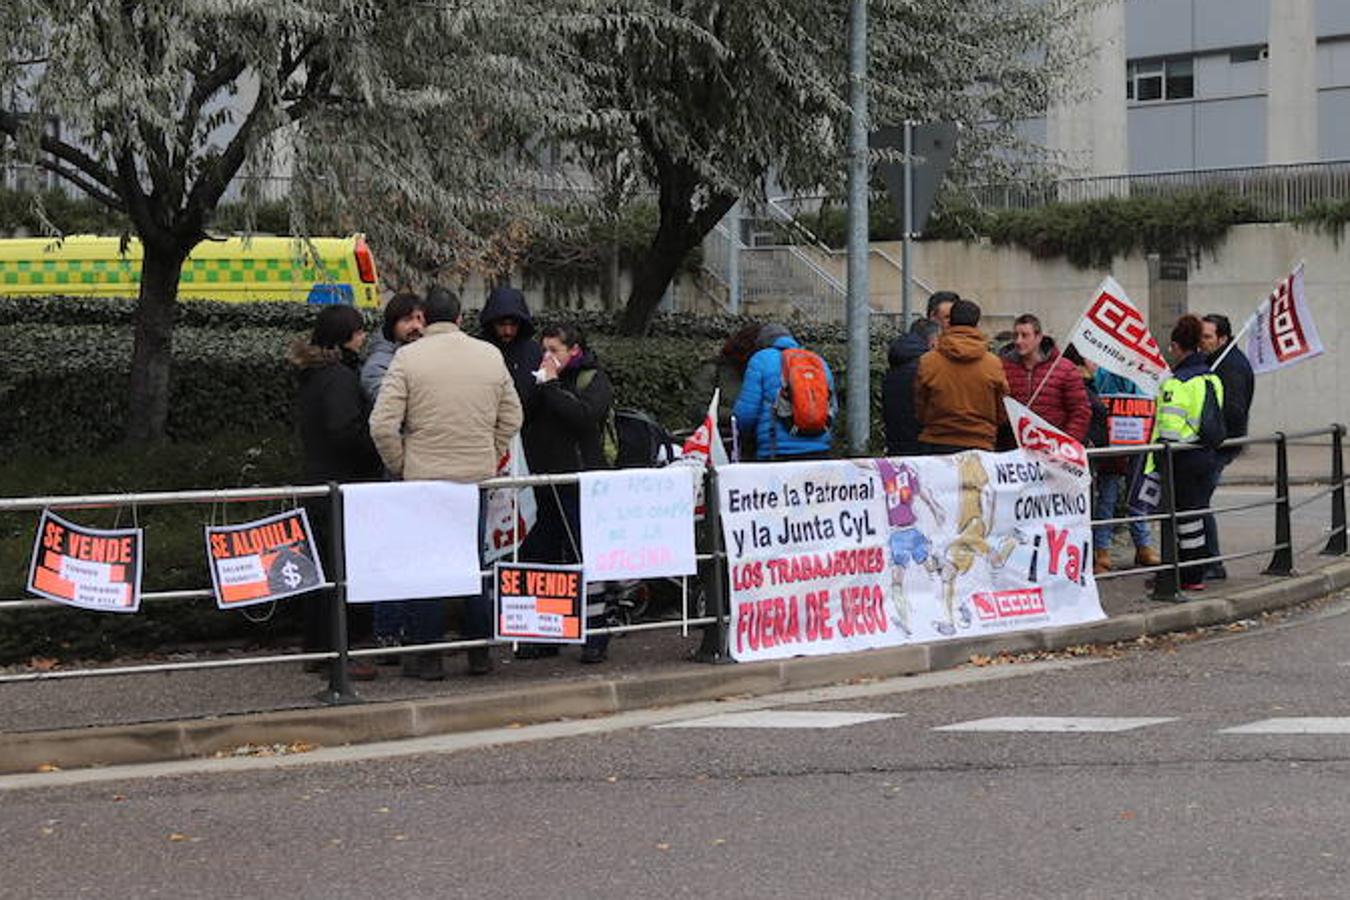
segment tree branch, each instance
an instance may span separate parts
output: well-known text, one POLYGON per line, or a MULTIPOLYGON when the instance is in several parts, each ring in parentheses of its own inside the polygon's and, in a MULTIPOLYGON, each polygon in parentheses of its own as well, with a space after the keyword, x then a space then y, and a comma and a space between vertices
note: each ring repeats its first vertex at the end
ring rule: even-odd
MULTIPOLYGON (((83 151, 52 136, 44 134, 40 139, 39 146, 41 150, 77 169, 108 192, 118 193, 118 179, 111 170, 83 151)), ((0 131, 17 140, 23 123, 22 117, 8 110, 0 109, 0 131)))
POLYGON ((77 187, 96 201, 114 210, 126 214, 126 205, 117 195, 108 192, 98 185, 83 177, 80 172, 63 167, 59 163, 46 159, 39 159, 36 164, 38 167, 53 173, 77 187))

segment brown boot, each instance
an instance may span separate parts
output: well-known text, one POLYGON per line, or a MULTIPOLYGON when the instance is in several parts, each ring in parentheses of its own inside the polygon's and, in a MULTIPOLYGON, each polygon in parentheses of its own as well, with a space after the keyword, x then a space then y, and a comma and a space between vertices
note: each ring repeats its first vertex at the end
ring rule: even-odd
POLYGON ((1161 558, 1156 549, 1150 546, 1141 546, 1136 549, 1135 560, 1135 566, 1146 567, 1159 566, 1162 562, 1161 558))
POLYGON ((1108 572, 1112 570, 1111 555, 1109 549, 1098 549, 1094 551, 1094 572, 1108 572))

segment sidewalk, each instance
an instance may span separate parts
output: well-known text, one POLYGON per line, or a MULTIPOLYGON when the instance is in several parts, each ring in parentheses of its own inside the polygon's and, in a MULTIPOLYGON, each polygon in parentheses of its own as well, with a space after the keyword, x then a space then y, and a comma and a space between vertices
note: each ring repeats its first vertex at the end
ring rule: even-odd
MULTIPOLYGON (((1317 442, 1290 443, 1286 446, 1291 484, 1330 484, 1331 466, 1331 446, 1329 437, 1317 442)), ((1275 478, 1276 466, 1276 448, 1274 444, 1261 444, 1248 447, 1224 471, 1221 483, 1227 485, 1273 484, 1275 478)))

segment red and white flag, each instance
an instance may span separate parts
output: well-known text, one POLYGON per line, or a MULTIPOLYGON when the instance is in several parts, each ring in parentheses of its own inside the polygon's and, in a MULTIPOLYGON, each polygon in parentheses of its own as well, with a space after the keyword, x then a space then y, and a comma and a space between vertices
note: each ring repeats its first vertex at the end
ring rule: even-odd
POLYGON ((1048 464, 1073 479, 1082 481, 1088 478, 1089 464, 1085 449, 1081 442, 1054 426, 1021 403, 1010 397, 1004 397, 1004 405, 1019 448, 1048 464))
POLYGON ((1136 384, 1148 396, 1156 395, 1162 382, 1170 375, 1170 370, 1156 342, 1149 332, 1143 316, 1114 279, 1108 276, 1098 288, 1088 308, 1067 336, 1066 343, 1072 343, 1085 359, 1136 384))
POLYGON ((720 396, 720 387, 714 391, 708 411, 702 423, 684 443, 681 458, 696 460, 706 465, 719 466, 729 464, 729 458, 723 445, 717 430, 717 415, 720 396))
POLYGON ((1324 349, 1307 304, 1304 287, 1304 270, 1301 262, 1274 290, 1260 305, 1249 324, 1246 351, 1254 373, 1267 373, 1321 355, 1324 349))

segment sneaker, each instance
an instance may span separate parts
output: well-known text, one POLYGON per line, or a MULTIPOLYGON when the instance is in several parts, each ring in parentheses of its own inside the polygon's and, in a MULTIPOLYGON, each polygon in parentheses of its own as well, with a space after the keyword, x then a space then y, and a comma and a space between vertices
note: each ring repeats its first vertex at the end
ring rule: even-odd
POLYGON ((490 648, 484 647, 474 647, 467 650, 468 670, 469 675, 484 675, 493 672, 493 661, 490 648))
POLYGON ((1158 566, 1162 564, 1161 558, 1158 552, 1155 548, 1146 545, 1138 547, 1135 554, 1135 566, 1146 567, 1158 566))
POLYGON ((1180 590, 1184 592, 1199 592, 1204 590, 1205 586, 1203 582, 1197 582, 1195 583, 1184 583, 1180 585, 1180 590))
POLYGON ((1227 579, 1226 567, 1221 563, 1214 563, 1205 568, 1203 577, 1207 581, 1222 581, 1227 579))
POLYGON ((1111 557, 1109 549, 1095 549, 1093 559, 1094 572, 1108 572, 1112 570, 1111 557))
POLYGON ((607 650, 609 642, 609 635, 593 635, 587 638, 580 655, 580 662, 584 664, 595 664, 603 662, 607 659, 607 650))

